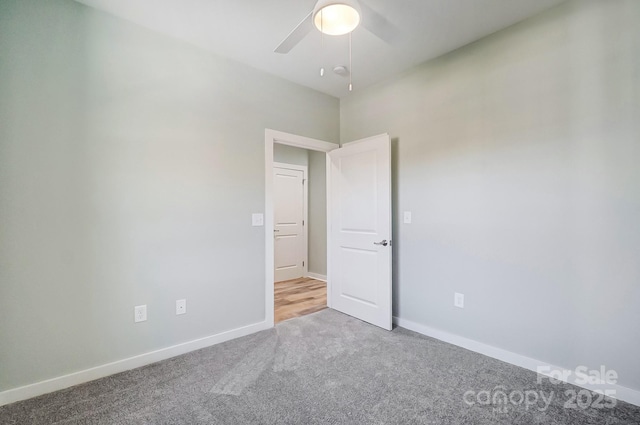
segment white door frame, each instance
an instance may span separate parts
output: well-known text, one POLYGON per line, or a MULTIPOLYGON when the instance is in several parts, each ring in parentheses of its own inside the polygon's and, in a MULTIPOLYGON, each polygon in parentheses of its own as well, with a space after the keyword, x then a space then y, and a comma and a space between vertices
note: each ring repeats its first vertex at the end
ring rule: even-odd
MULTIPOLYGON (((303 242, 303 271, 303 276, 306 277, 308 272, 308 223, 309 225, 308 216, 308 168, 307 166, 285 163, 273 162, 272 172, 277 168, 301 171, 303 175, 303 222, 302 235, 301 235, 303 242)), ((275 235, 272 235, 272 239, 275 239, 275 235)), ((274 270, 275 272, 275 265, 274 270)))
MULTIPOLYGON (((274 144, 277 143, 305 149, 323 152, 327 152, 339 148, 338 144, 333 143, 278 131, 270 129, 265 129, 265 249, 265 321, 269 327, 274 327, 274 250, 273 237, 274 223, 273 186, 274 144)), ((331 230, 330 216, 331 215, 327 214, 327 233, 331 230)), ((330 289, 330 283, 328 280, 327 285, 328 296, 330 289)))

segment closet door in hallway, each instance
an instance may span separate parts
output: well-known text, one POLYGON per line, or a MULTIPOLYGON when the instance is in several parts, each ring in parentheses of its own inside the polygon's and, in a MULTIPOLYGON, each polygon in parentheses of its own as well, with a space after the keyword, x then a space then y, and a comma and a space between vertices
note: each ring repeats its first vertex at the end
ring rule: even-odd
POLYGON ((305 275, 307 266, 306 215, 306 167, 280 164, 274 167, 274 238, 275 282, 299 278, 305 275))

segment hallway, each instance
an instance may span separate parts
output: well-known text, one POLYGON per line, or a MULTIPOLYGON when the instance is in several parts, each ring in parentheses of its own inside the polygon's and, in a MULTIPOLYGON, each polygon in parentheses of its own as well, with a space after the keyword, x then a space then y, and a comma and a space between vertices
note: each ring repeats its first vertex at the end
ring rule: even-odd
POLYGON ((274 283, 274 322, 277 323, 296 317, 302 316, 322 310, 327 307, 326 294, 326 282, 307 277, 278 282, 274 283))

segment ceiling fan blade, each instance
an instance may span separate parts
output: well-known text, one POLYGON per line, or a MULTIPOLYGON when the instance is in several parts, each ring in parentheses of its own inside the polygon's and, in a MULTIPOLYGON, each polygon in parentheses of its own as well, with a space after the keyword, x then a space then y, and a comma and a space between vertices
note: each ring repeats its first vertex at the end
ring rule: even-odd
POLYGON ((362 14, 362 25, 369 31, 387 43, 392 44, 398 40, 400 36, 399 30, 383 16, 367 5, 364 1, 360 1, 360 6, 362 14))
POLYGON ((311 11, 296 27, 276 48, 274 52, 283 54, 287 53, 301 41, 313 28, 312 17, 313 11, 311 11))

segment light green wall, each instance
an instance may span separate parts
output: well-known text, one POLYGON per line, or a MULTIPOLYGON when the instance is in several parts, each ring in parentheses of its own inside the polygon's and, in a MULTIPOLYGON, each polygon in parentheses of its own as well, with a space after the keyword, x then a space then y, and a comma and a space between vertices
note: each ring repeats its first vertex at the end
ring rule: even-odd
POLYGON ((326 276, 327 272, 327 206, 326 201, 327 197, 326 192, 326 154, 323 152, 309 151, 309 262, 309 272, 321 275, 326 276))
POLYGON ((274 146, 274 162, 304 166, 309 166, 309 159, 308 150, 300 148, 276 143, 274 146))
POLYGON ((572 369, 581 364, 595 369, 603 365, 618 372, 620 385, 640 390, 640 372, 638 368, 640 307, 640 116, 640 1, 573 1, 403 74, 392 80, 358 92, 341 100, 341 138, 344 142, 387 131, 394 141, 395 193, 395 316, 572 369), (465 309, 453 307, 454 292, 465 293, 465 309), (413 211, 413 224, 399 224, 399 218, 403 210, 413 211))
POLYGON ((268 128, 338 142, 339 100, 219 57, 68 0, 2 0, 0 10, 0 391, 37 382, 264 320, 264 227, 251 227, 251 213, 264 210, 264 129, 268 128), (133 306, 147 303, 149 321, 133 324, 133 306), (176 318, 174 302, 186 297, 188 314, 176 318))

